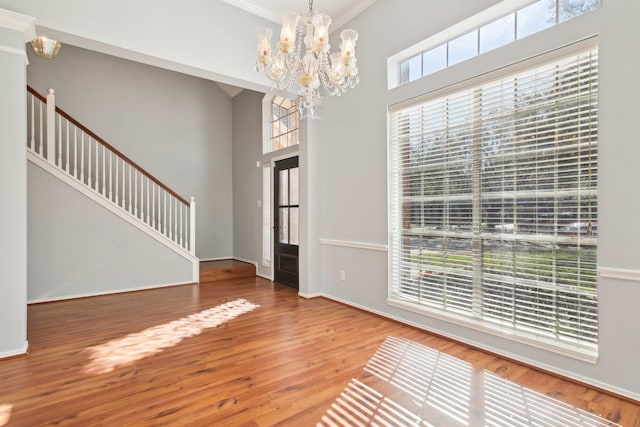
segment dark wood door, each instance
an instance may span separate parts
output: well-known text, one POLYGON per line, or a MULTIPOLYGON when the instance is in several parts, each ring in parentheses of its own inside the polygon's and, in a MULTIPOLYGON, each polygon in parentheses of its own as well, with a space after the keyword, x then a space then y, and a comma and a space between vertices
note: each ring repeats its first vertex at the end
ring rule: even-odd
POLYGON ((274 253, 274 281, 299 290, 299 271, 298 267, 299 241, 299 179, 298 156, 275 162, 274 179, 274 234, 275 238, 274 253))

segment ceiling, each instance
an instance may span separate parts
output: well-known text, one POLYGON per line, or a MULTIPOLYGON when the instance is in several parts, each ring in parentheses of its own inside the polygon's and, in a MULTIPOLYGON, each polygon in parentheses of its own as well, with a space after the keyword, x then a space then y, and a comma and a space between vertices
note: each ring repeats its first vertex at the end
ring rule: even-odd
MULTIPOLYGON (((281 13, 286 10, 290 10, 300 12, 304 12, 308 11, 309 5, 308 0, 222 0, 227 3, 251 13, 262 17, 277 23, 281 23, 281 13)), ((313 4, 313 9, 327 14, 332 17, 332 28, 335 29, 342 26, 358 14, 375 2, 375 0, 316 0, 313 4)))

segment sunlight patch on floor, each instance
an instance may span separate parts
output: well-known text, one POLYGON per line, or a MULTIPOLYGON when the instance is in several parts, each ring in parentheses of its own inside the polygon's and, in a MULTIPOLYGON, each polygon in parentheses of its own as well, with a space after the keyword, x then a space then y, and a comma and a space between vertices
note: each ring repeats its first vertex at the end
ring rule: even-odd
POLYGON ((130 334, 124 337, 110 341, 104 344, 87 348, 86 351, 90 354, 89 361, 83 368, 83 373, 100 374, 111 372, 118 367, 127 366, 138 360, 158 353, 167 348, 175 346, 184 339, 199 335, 203 330, 216 327, 245 313, 255 310, 259 306, 243 299, 238 299, 165 324, 152 327, 140 332, 130 334))
POLYGON ((0 427, 8 424, 11 416, 11 412, 13 407, 13 405, 9 404, 0 404, 0 427))
POLYGON ((489 371, 475 368, 469 363, 412 341, 400 338, 388 337, 364 368, 365 374, 361 380, 353 379, 317 424, 318 427, 385 425, 383 426, 473 426, 477 425, 500 426, 549 426, 598 427, 619 425, 605 419, 538 392, 521 386, 489 371))

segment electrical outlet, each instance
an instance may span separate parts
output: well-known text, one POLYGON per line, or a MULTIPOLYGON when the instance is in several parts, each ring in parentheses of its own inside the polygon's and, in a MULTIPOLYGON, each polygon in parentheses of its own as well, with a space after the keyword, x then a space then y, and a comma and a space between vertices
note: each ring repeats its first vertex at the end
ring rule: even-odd
POLYGON ((343 281, 345 280, 345 272, 346 271, 342 270, 340 272, 340 280, 343 281))

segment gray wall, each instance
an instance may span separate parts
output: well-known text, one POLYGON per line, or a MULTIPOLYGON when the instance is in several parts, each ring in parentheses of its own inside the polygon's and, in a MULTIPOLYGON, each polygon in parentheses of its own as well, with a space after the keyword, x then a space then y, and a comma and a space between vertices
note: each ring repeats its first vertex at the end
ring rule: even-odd
POLYGON ((233 256, 232 214, 232 107, 230 97, 213 82, 71 46, 66 44, 54 60, 45 60, 29 54, 28 83, 43 95, 49 87, 55 90, 56 104, 186 199, 192 196, 196 197, 196 256, 202 259, 226 258, 233 256))
POLYGON ((165 285, 192 283, 192 266, 191 262, 85 195, 66 184, 35 164, 28 162, 28 302, 44 301, 157 287, 165 285))
POLYGON ((2 25, 2 18, 0 14, 0 151, 0 196, 3 207, 0 211, 0 318, 0 357, 24 353, 27 349, 26 312, 27 266, 27 189, 25 144, 27 139, 26 130, 26 95, 24 89, 26 80, 23 31, 10 30, 2 25))
POLYGON ((444 9, 436 2, 419 0, 403 1, 380 0, 348 24, 359 31, 358 64, 361 74, 360 85, 340 98, 329 99, 324 108, 323 117, 311 139, 317 154, 308 159, 317 179, 317 218, 311 225, 320 239, 387 245, 387 109, 389 104, 425 93, 464 77, 477 74, 594 34, 600 34, 600 65, 599 240, 598 256, 600 267, 624 273, 628 269, 631 281, 601 274, 599 280, 599 360, 592 364, 389 306, 387 302, 388 288, 387 253, 380 251, 328 245, 313 239, 310 244, 316 251, 317 274, 310 275, 310 293, 317 293, 503 354, 639 399, 640 395, 640 370, 637 365, 640 352, 640 329, 636 305, 640 298, 640 230, 637 213, 640 208, 640 193, 629 186, 640 181, 640 169, 636 166, 640 153, 636 127, 640 86, 636 75, 640 60, 634 53, 640 40, 640 30, 635 22, 640 14, 640 3, 628 1, 604 1, 602 9, 449 69, 445 73, 418 81, 396 90, 387 91, 386 58, 498 2, 494 0, 451 0, 444 9), (339 281, 339 270, 346 270, 346 281, 339 281))
POLYGON ((262 202, 262 168, 256 167, 256 162, 262 159, 262 102, 264 94, 246 90, 233 97, 233 168, 234 220, 233 225, 234 257, 243 260, 253 263, 261 269, 262 250, 262 207, 258 207, 258 201, 262 202))

